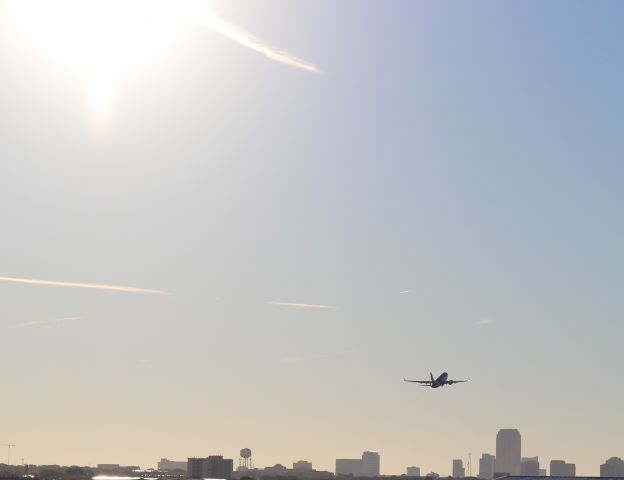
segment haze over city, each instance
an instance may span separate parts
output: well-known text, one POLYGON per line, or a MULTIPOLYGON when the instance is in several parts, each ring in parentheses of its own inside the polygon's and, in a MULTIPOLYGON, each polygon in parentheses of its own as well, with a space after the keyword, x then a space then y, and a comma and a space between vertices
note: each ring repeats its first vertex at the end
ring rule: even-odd
POLYGON ((494 453, 499 429, 518 429, 522 435, 522 456, 573 462, 578 475, 596 475, 607 458, 624 456, 624 384, 622 380, 623 172, 624 3, 613 1, 486 2, 378 1, 206 1, 0 0, 0 289, 1 373, 0 443, 14 444, 13 460, 34 464, 155 466, 159 458, 184 459, 218 454, 233 459, 247 445, 260 466, 308 460, 319 470, 334 471, 336 458, 357 459, 364 451, 379 451, 382 474, 401 474, 412 464, 448 476, 454 459, 472 458, 474 473, 481 453, 494 453), (403 378, 428 380, 431 373, 471 381, 435 390, 404 382, 403 378))

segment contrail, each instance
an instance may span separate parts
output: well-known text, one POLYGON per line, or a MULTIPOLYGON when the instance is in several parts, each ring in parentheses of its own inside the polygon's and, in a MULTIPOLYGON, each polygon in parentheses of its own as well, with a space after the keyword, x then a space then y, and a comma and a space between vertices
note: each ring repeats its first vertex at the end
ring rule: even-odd
POLYGON ((131 293, 162 295, 170 295, 170 293, 165 291, 159 290, 127 286, 84 283, 59 281, 32 279, 9 277, 0 277, 0 281, 25 284, 36 285, 56 286, 61 287, 108 290, 131 293))
POLYGON ((270 59, 284 64, 310 72, 320 74, 320 70, 312 64, 296 57, 287 52, 272 46, 266 43, 240 28, 235 26, 216 15, 210 6, 200 0, 196 0, 189 3, 191 10, 191 18, 198 24, 225 36, 238 43, 264 55, 270 59))
POLYGON ((62 322, 82 320, 82 317, 64 317, 60 318, 43 320, 30 321, 15 325, 15 328, 21 328, 34 326, 50 324, 62 322))
POLYGON ((273 301, 269 301, 265 303, 272 305, 285 306, 300 308, 323 309, 334 309, 338 307, 327 305, 313 304, 297 303, 283 302, 273 301))

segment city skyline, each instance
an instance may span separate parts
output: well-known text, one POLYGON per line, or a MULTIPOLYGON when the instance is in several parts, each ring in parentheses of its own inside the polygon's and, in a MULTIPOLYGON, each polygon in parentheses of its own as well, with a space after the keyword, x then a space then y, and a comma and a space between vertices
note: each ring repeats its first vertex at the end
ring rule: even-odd
POLYGON ((379 451, 382 472, 403 473, 407 466, 443 473, 472 453, 473 474, 482 453, 496 454, 495 434, 501 428, 518 428, 526 455, 538 455, 542 470, 554 459, 575 465, 577 475, 594 475, 609 457, 622 457, 624 386, 621 381, 622 296, 624 223, 623 153, 624 69, 624 1, 469 1, 349 0, 297 2, 283 0, 0 0, 0 318, 2 399, 0 442, 17 445, 11 451, 12 462, 155 465, 160 457, 183 459, 212 452, 231 458, 244 445, 252 447, 261 466, 309 460, 319 469, 333 471, 335 458, 357 460, 364 451, 379 451), (426 379, 429 372, 448 372, 453 379, 472 379, 449 388, 421 388, 402 379, 426 379))
MULTIPOLYGON (((530 477, 544 476, 565 477, 576 477, 576 465, 559 459, 552 459, 548 470, 540 468, 539 456, 523 457, 521 449, 521 433, 516 429, 500 429, 496 436, 496 456, 484 452, 479 460, 477 472, 472 472, 474 478, 489 480, 510 474, 502 469, 506 466, 519 471, 511 475, 530 477)), ((172 470, 181 469, 186 471, 188 478, 230 478, 233 471, 237 473, 236 477, 245 476, 245 472, 262 471, 272 475, 286 474, 289 470, 282 462, 264 466, 254 466, 253 451, 246 447, 239 451, 238 467, 234 469, 234 460, 225 458, 221 455, 214 455, 190 457, 186 460, 172 460, 162 456, 156 466, 157 470, 172 470)), ((381 472, 381 457, 380 452, 365 450, 358 459, 336 458, 334 470, 314 468, 314 462, 300 459, 292 462, 291 473, 320 472, 331 472, 337 475, 352 475, 356 477, 375 477, 387 475, 401 475, 395 472, 381 472)), ((610 457, 598 468, 599 474, 590 476, 611 477, 624 476, 624 462, 618 457, 610 457)), ((469 453, 466 468, 463 459, 453 459, 449 477, 458 478, 466 478, 471 476, 471 454, 469 453)), ((113 472, 117 470, 140 469, 140 466, 128 467, 110 463, 106 464, 98 463, 96 468, 113 472)), ((424 470, 419 466, 406 466, 405 471, 414 473, 424 470)), ((0 444, 8 449, 7 455, 15 444, 0 444)), ((445 477, 445 473, 434 472, 445 477)), ((305 478, 314 478, 308 474, 305 478)), ((143 467, 148 470, 154 467, 143 467)))

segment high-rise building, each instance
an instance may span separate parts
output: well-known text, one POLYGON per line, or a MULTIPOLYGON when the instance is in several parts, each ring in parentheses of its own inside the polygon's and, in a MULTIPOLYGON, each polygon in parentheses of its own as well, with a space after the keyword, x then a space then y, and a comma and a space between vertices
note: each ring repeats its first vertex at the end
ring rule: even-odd
POLYGON ((370 451, 365 451, 362 455, 362 475, 368 477, 375 477, 380 475, 380 456, 378 452, 370 451))
POLYGON ((618 457, 612 457, 607 460, 600 467, 600 477, 624 477, 624 461, 618 457))
POLYGON ((521 457, 521 463, 520 474, 524 476, 539 476, 540 474, 539 463, 539 459, 536 455, 536 457, 521 457))
POLYGON ((496 438, 496 464, 495 468, 496 472, 503 472, 512 475, 519 475, 521 463, 521 435, 517 429, 500 429, 496 438))
POLYGON ((492 454, 483 453, 479 462, 479 472, 478 477, 482 479, 489 480, 493 478, 495 467, 495 458, 492 454))
POLYGON ((362 459, 336 459, 336 466, 335 471, 336 475, 345 475, 362 476, 362 459))
POLYGON ((312 471, 313 467, 311 462, 300 460, 301 461, 294 462, 293 465, 293 470, 296 471, 312 471))
POLYGON ((189 458, 187 462, 187 477, 197 479, 207 478, 216 479, 228 479, 232 477, 233 469, 233 459, 225 459, 221 456, 210 456, 206 458, 189 458))
POLYGON ((407 476, 416 477, 420 477, 420 467, 412 466, 408 467, 407 466, 406 472, 407 476))
POLYGON ((568 477, 575 477, 576 475, 576 469, 575 464, 567 463, 565 465, 565 476, 568 477))
POLYGON ((463 466, 463 461, 460 459, 454 459, 452 462, 452 477, 455 478, 465 478, 465 470, 463 466))

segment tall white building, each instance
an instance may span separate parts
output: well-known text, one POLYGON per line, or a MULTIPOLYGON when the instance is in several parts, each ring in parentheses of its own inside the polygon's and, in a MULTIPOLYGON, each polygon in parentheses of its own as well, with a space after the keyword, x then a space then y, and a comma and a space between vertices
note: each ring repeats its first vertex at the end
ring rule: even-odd
POLYGON ((496 438, 496 462, 495 471, 501 473, 506 473, 510 475, 519 475, 521 464, 521 435, 517 429, 500 429, 496 438))
POLYGON ((362 475, 369 477, 375 477, 380 475, 380 456, 378 452, 370 451, 365 451, 362 455, 362 475))

